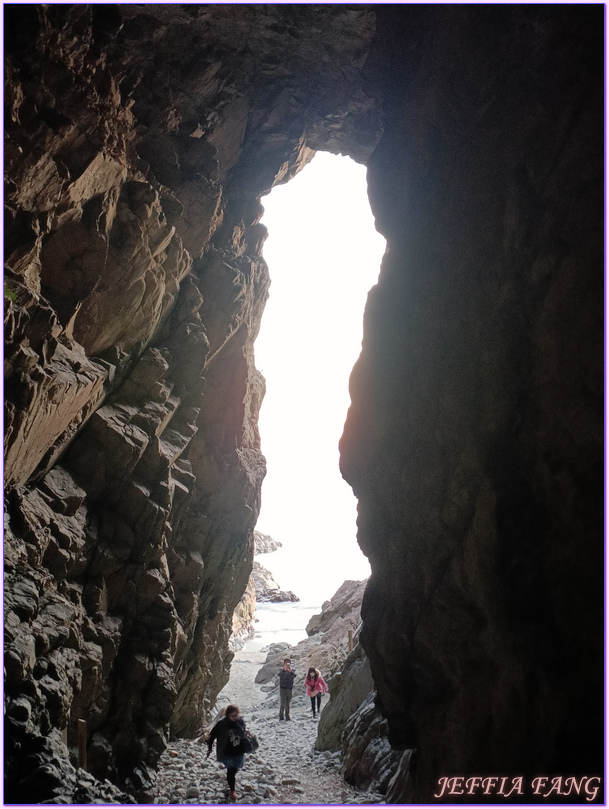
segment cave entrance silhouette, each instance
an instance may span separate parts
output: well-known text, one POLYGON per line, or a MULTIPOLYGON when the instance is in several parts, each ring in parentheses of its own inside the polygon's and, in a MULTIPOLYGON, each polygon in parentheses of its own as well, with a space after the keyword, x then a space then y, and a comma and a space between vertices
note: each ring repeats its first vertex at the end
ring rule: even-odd
POLYGON ((345 579, 361 580, 369 576, 370 566, 356 544, 356 501, 349 486, 340 476, 338 444, 350 402, 348 388, 349 375, 361 349, 363 312, 369 290, 377 281, 386 240, 376 231, 367 195, 366 168, 349 158, 321 152, 291 182, 277 187, 261 201, 266 209, 262 221, 270 231, 262 253, 269 266, 271 288, 255 349, 256 365, 266 378, 267 390, 260 414, 261 448, 267 459, 267 475, 262 490, 262 509, 257 528, 282 543, 282 549, 264 560, 282 589, 291 589, 306 603, 319 606, 336 592, 345 579))

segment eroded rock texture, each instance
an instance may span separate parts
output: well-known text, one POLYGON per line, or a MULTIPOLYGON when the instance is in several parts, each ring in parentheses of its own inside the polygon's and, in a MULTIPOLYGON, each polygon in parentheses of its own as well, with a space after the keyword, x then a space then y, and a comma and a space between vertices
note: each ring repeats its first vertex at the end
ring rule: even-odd
MULTIPOLYGON (((356 639, 356 643, 346 656, 339 671, 335 672, 328 684, 330 693, 330 701, 320 716, 319 729, 315 747, 319 750, 341 750, 345 725, 363 703, 374 700, 374 687, 369 662, 358 639, 358 635, 361 628, 361 621, 353 633, 356 639)), ((348 748, 353 739, 345 737, 345 748, 348 748)))
MULTIPOLYGON (((270 572, 254 558, 253 567, 244 594, 233 612, 232 631, 229 641, 229 649, 234 652, 242 648, 247 641, 254 636, 255 611, 257 602, 268 602, 299 601, 299 597, 290 591, 282 591, 270 572)), ((271 553, 281 547, 281 543, 255 529, 253 533, 254 543, 254 555, 271 553)))
POLYGON ((169 733, 191 736, 203 725, 229 673, 232 614, 248 583, 254 551, 253 534, 265 468, 256 422, 265 384, 253 362, 253 346, 270 283, 261 250, 265 235, 259 196, 306 165, 316 148, 344 149, 364 161, 378 139, 379 121, 375 103, 362 91, 360 73, 375 28, 372 12, 359 7, 162 6, 16 5, 6 9, 6 91, 5 460, 7 517, 6 594, 7 799, 27 802, 62 796, 81 801, 63 774, 68 745, 75 762, 77 720, 87 720, 88 769, 144 799, 169 733))
POLYGON ((352 403, 341 447, 343 472, 359 499, 359 542, 371 561, 372 575, 364 601, 362 639, 395 750, 417 748, 417 766, 393 781, 394 800, 428 800, 441 774, 600 772, 602 759, 602 634, 603 17, 599 6, 123 5, 6 5, 5 10, 5 460, 6 800, 87 802, 103 794, 75 777, 77 719, 87 719, 88 770, 145 800, 168 733, 191 736, 207 721, 216 695, 228 678, 232 616, 250 577, 264 463, 256 424, 265 384, 253 362, 253 345, 269 286, 259 196, 302 169, 316 148, 343 152, 368 163, 371 204, 389 249, 366 311, 363 352, 351 379, 352 403))
POLYGON ((378 225, 389 244, 378 285, 368 298, 362 354, 351 377, 352 403, 341 444, 341 467, 359 500, 358 538, 373 570, 362 608, 363 640, 393 745, 418 749, 412 799, 426 800, 441 775, 480 774, 602 773, 603 613, 603 358, 603 252, 601 151, 600 22, 593 9, 508 6, 479 8, 451 6, 379 13, 385 133, 369 164, 369 189, 378 225))

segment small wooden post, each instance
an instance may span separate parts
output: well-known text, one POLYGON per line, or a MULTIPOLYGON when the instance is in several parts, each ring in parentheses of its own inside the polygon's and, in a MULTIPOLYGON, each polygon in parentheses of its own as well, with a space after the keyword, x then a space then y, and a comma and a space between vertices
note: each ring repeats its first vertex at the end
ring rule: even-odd
POLYGON ((348 631, 348 647, 349 651, 352 651, 353 647, 353 632, 350 628, 348 631))
POLYGON ((86 770, 87 768, 87 734, 86 721, 82 719, 78 719, 78 740, 79 762, 79 768, 86 770))

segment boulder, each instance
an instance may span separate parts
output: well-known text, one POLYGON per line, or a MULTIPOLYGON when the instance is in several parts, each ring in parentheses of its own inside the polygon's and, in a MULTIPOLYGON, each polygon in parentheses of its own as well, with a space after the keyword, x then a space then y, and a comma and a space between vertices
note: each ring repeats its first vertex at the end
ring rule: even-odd
POLYGON ((275 581, 272 574, 258 562, 254 561, 252 576, 255 586, 256 602, 265 603, 295 602, 300 600, 295 594, 290 591, 285 591, 281 590, 275 581))
POLYGON ((331 642, 345 635, 349 630, 353 631, 360 621, 361 607, 367 580, 359 581, 347 580, 340 587, 330 600, 325 602, 322 606, 322 612, 313 616, 307 625, 306 631, 309 636, 320 634, 325 636, 324 642, 331 642))
MULTIPOLYGON (((356 712, 370 697, 374 690, 374 685, 368 660, 360 643, 356 642, 354 649, 345 659, 340 669, 334 673, 328 681, 331 697, 320 718, 317 738, 315 744, 315 749, 322 750, 340 751, 343 747, 343 734, 346 724, 356 712)), ((349 742, 345 740, 345 746, 349 746, 349 742)))
POLYGON ((257 530, 254 530, 254 551, 255 555, 265 554, 274 552, 282 547, 282 543, 268 535, 264 534, 257 530))
MULTIPOLYGON (((278 670, 282 667, 284 658, 289 657, 292 662, 292 668, 303 681, 307 670, 312 666, 320 670, 328 684, 336 672, 340 671, 350 651, 359 621, 359 615, 365 582, 348 581, 344 583, 330 600, 324 603, 321 614, 317 618, 316 625, 324 628, 324 632, 318 631, 294 646, 286 644, 273 644, 269 649, 265 663, 256 676, 256 683, 273 683, 278 670)), ((273 690, 279 687, 278 681, 269 687, 273 690)))

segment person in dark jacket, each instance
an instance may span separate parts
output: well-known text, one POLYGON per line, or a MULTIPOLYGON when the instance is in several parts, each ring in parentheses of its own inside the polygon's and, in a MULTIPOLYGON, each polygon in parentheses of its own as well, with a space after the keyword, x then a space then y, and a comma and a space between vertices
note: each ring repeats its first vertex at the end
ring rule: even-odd
POLYGON ((230 800, 236 800, 236 772, 244 766, 246 728, 245 723, 239 714, 239 708, 235 705, 227 705, 224 716, 213 728, 207 742, 208 747, 207 758, 211 753, 214 740, 216 741, 216 758, 227 768, 227 778, 230 800))
POLYGON ((292 671, 290 658, 286 658, 284 661, 283 669, 279 671, 280 691, 280 708, 279 719, 283 720, 285 715, 285 720, 290 720, 290 704, 292 699, 294 678, 296 678, 296 673, 292 671))

